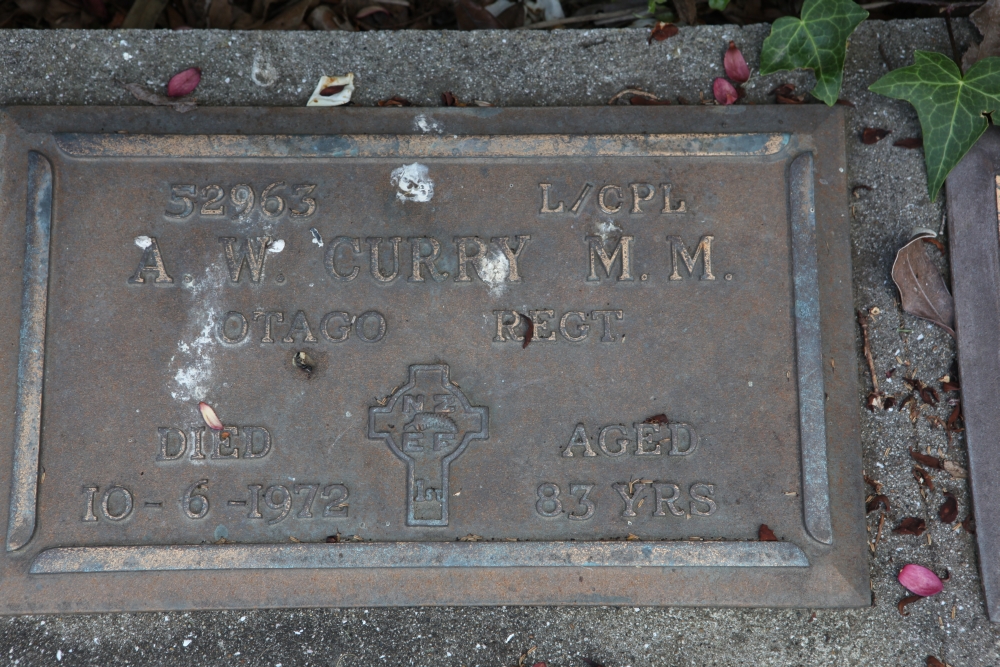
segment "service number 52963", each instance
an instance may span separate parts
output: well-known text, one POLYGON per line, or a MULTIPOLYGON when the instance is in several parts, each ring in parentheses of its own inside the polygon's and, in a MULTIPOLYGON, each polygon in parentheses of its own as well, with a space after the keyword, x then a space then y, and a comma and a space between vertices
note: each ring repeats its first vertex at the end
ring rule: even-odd
POLYGON ((278 218, 287 211, 291 218, 306 218, 316 214, 317 202, 311 195, 317 186, 313 184, 295 184, 290 186, 283 181, 269 183, 258 194, 251 184, 241 183, 227 188, 217 184, 199 186, 192 184, 179 184, 171 185, 165 217, 176 220, 186 219, 197 212, 201 217, 230 217, 234 219, 246 218, 256 209, 268 218, 278 218))

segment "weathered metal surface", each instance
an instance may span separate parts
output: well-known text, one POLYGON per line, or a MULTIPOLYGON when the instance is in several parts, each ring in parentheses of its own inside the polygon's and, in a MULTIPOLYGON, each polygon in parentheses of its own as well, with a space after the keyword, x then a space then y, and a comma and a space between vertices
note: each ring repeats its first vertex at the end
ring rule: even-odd
POLYGON ((1000 357, 997 352, 1000 344, 1000 179, 1000 131, 992 126, 947 178, 947 190, 950 256, 955 308, 963 418, 967 442, 973 503, 978 521, 976 527, 980 568, 990 620, 1000 623, 1000 526, 992 519, 1000 514, 1000 413, 997 409, 997 398, 1000 394, 1000 357))
POLYGON ((674 604, 856 606, 869 603, 858 437, 842 116, 838 109, 731 109, 198 110, 182 116, 156 109, 8 109, 3 112, 3 247, 8 312, 15 312, 18 280, 24 283, 23 323, 0 321, 11 344, 0 357, 2 397, 18 425, 0 424, 0 470, 11 470, 7 551, 0 559, 0 610, 8 612, 348 604, 674 604), (214 432, 200 418, 198 401, 210 403, 226 427, 214 432), (756 542, 758 526, 767 523, 781 541, 756 542))
POLYGON ((41 412, 43 387, 46 311, 48 285, 52 198, 52 167, 45 156, 29 150, 27 174, 28 180, 22 302, 17 385, 17 400, 14 453, 12 470, 7 545, 7 551, 19 549, 30 540, 35 528, 41 412))

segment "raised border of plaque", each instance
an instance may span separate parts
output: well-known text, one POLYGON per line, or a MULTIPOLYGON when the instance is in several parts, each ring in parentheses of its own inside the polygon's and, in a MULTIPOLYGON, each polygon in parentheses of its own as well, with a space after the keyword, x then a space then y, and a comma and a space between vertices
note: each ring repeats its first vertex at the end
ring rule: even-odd
MULTIPOLYGON (((3 356, 0 370, 14 380, 1 396, 16 422, 0 425, 0 439, 14 445, 0 450, 0 498, 9 498, 5 552, 0 557, 0 613, 348 605, 481 604, 587 604, 845 607, 870 605, 857 406, 858 401, 842 110, 808 107, 378 110, 347 108, 321 115, 306 109, 200 109, 182 117, 169 110, 125 108, 0 108, 0 186, 23 192, 24 200, 8 202, 1 255, 6 267, 21 267, 20 330, 0 329, 19 340, 17 358, 3 356), (49 250, 53 203, 53 166, 46 154, 98 161, 106 157, 280 159, 284 157, 339 159, 394 157, 707 157, 754 158, 786 156, 793 274, 803 521, 809 543, 741 541, 589 542, 403 542, 77 546, 32 550, 39 477, 49 250), (446 137, 423 135, 414 120, 418 113, 445 127, 446 137)), ((444 463, 458 456, 471 439, 488 437, 488 408, 472 405, 449 380, 446 364, 409 366, 410 384, 419 372, 435 374, 468 418, 463 442, 444 463)), ((402 461, 408 459, 378 420, 391 412, 402 387, 382 406, 371 408, 368 437, 384 440, 402 461)), ((409 525, 444 525, 448 509, 445 501, 438 518, 422 519, 407 507, 409 525)))

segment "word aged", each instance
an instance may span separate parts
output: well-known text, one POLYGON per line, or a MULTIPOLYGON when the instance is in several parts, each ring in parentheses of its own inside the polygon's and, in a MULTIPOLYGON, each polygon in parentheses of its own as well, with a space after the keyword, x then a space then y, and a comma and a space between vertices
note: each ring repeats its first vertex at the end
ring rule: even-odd
MULTIPOLYGON (((601 427, 596 438, 599 451, 606 456, 617 457, 629 454, 636 456, 690 456, 698 450, 700 440, 696 431, 689 423, 671 422, 669 424, 637 422, 630 429, 622 424, 612 424, 601 427)), ((593 438, 588 432, 585 423, 578 423, 569 439, 561 449, 561 457, 570 458, 575 456, 594 457, 599 456, 590 443, 593 438)))
MULTIPOLYGON (((277 484, 247 484, 245 498, 229 499, 226 503, 227 507, 247 508, 246 519, 265 520, 266 525, 275 525, 294 513, 295 519, 340 519, 349 517, 349 488, 343 483, 314 483, 277 484)), ((131 517, 137 505, 136 494, 125 485, 110 485, 102 493, 99 485, 84 486, 85 506, 81 522, 94 523, 103 520, 119 522, 131 517)), ((186 487, 179 500, 181 515, 192 520, 201 520, 208 516, 213 506, 209 496, 210 483, 208 479, 199 479, 186 487)), ((142 503, 143 509, 153 511, 164 509, 164 500, 147 500, 142 503)))

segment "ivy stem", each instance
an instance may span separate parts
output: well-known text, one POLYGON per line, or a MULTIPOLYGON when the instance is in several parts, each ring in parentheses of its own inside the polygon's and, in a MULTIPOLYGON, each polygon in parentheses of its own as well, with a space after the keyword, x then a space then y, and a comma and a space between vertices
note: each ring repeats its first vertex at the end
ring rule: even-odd
POLYGON ((958 52, 955 38, 952 26, 951 15, 952 7, 948 7, 944 8, 946 26, 950 42, 953 59, 958 67, 961 75, 964 77, 964 71, 961 59, 958 55, 958 52))

